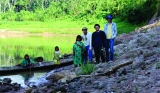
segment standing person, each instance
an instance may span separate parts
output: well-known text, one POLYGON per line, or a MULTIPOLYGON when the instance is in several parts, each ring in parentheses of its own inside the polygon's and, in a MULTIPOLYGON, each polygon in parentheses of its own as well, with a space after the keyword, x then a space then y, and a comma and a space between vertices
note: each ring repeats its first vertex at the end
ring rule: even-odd
POLYGON ((106 18, 108 22, 106 23, 104 27, 104 31, 107 37, 107 42, 106 40, 107 45, 106 52, 106 60, 109 61, 113 61, 114 59, 114 48, 113 50, 114 42, 114 38, 115 38, 117 34, 117 30, 116 23, 112 22, 113 17, 111 16, 113 15, 107 15, 106 18), (109 48, 110 50, 110 55, 109 52, 109 48))
POLYGON ((60 64, 60 58, 62 57, 60 53, 59 47, 57 45, 55 48, 53 61, 54 61, 55 66, 56 64, 56 70, 57 72, 60 64))
POLYGON ((30 59, 28 54, 25 54, 24 59, 21 64, 21 66, 28 68, 32 68, 34 66, 34 62, 30 59))
POLYGON ((83 42, 81 42, 82 40, 82 38, 79 34, 76 38, 76 41, 73 46, 73 54, 74 64, 75 68, 76 66, 80 66, 82 64, 83 60, 83 53, 85 50, 85 46, 83 42))
POLYGON ((84 61, 86 64, 87 61, 91 62, 92 60, 92 46, 91 45, 92 33, 88 32, 87 33, 87 28, 85 27, 82 28, 83 34, 82 35, 82 39, 84 42, 84 43, 86 50, 84 52, 84 61))
POLYGON ((94 50, 96 59, 96 62, 99 63, 100 62, 100 58, 101 56, 101 61, 104 62, 105 62, 105 57, 104 57, 102 49, 106 48, 106 36, 104 32, 105 31, 100 31, 100 25, 99 24, 95 24, 94 27, 96 31, 92 34, 92 46, 94 50))

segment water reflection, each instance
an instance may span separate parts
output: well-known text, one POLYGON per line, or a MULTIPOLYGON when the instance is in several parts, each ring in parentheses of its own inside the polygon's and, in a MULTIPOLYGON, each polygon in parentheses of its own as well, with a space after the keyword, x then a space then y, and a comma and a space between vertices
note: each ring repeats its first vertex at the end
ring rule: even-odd
POLYGON ((34 72, 32 71, 31 71, 24 73, 20 74, 23 78, 24 80, 24 84, 27 85, 27 83, 28 83, 30 79, 34 77, 34 72))
POLYGON ((31 84, 29 83, 33 83, 33 84, 37 83, 38 84, 44 81, 45 80, 44 76, 50 71, 48 70, 44 70, 46 71, 37 71, 33 72, 35 71, 22 72, 18 74, 15 73, 15 74, 10 75, 0 76, 0 79, 9 78, 13 79, 12 80, 12 83, 18 82, 16 83, 21 84, 22 87, 27 87, 27 86, 31 84), (42 80, 43 77, 44 80, 42 80))

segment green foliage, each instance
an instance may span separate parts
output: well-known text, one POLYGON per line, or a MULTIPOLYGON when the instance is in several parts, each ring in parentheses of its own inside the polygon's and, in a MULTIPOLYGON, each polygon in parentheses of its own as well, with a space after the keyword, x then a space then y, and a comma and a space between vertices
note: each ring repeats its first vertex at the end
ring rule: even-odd
POLYGON ((156 11, 160 10, 159 8, 160 2, 157 0, 135 0, 137 1, 131 0, 99 0, 101 1, 95 0, 1 0, 0 2, 1 6, 0 7, 0 11, 1 15, 0 16, 0 20, 17 21, 32 21, 30 20, 39 21, 50 21, 56 18, 61 19, 71 19, 75 21, 79 20, 83 20, 89 22, 90 24, 94 23, 93 19, 100 20, 104 18, 107 14, 112 14, 115 18, 120 17, 123 21, 124 19, 130 22, 130 23, 137 24, 144 22, 150 18, 156 11), (12 13, 13 17, 10 18, 10 17, 12 13))
POLYGON ((157 10, 156 11, 156 7, 157 6, 153 5, 156 1, 151 0, 147 0, 147 1, 143 3, 139 3, 141 4, 136 6, 138 7, 132 8, 130 8, 128 12, 127 18, 130 23, 136 24, 140 24, 140 23, 148 21, 148 19, 150 19, 157 10))
POLYGON ((82 73, 85 74, 89 74, 93 72, 94 70, 94 66, 96 65, 92 64, 86 63, 88 64, 82 64, 81 69, 82 69, 82 73))

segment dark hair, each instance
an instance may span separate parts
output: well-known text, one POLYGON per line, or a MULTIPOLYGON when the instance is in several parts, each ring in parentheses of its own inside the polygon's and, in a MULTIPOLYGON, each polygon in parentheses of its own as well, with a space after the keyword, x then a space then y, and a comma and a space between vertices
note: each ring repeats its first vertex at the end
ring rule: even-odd
POLYGON ((82 41, 82 37, 79 35, 77 35, 76 40, 77 42, 79 38, 80 40, 78 41, 82 41))
POLYGON ((97 26, 100 28, 100 25, 99 24, 95 24, 94 27, 94 29, 96 25, 97 26))
POLYGON ((27 54, 25 54, 24 58, 27 57, 29 58, 29 55, 27 54))
POLYGON ((59 51, 59 47, 57 46, 55 46, 55 52, 57 47, 59 51))
POLYGON ((25 60, 27 56, 29 58, 27 59, 29 64, 30 64, 30 59, 28 54, 25 54, 24 58, 25 60))

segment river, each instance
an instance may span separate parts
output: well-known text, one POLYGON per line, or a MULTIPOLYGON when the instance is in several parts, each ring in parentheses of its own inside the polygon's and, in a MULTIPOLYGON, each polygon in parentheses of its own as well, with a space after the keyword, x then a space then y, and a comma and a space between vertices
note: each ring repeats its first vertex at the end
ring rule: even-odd
MULTIPOLYGON (((46 35, 42 34, 36 35, 28 35, 20 33, 15 34, 17 35, 1 35, 0 38, 0 67, 11 67, 16 65, 17 64, 21 63, 23 59, 25 54, 29 54, 30 58, 33 59, 36 57, 42 56, 43 57, 45 61, 51 61, 53 58, 53 54, 54 48, 55 46, 59 46, 61 54, 65 54, 66 53, 68 54, 72 52, 72 47, 75 41, 75 35, 62 35, 64 36, 58 35, 46 35)), ((0 73, 0 79, 6 78, 10 78, 14 81, 11 82, 16 82, 20 84, 24 87, 26 87, 27 82, 37 82, 42 81, 46 82, 43 79, 47 73, 48 73, 55 70, 44 70, 42 71, 38 71, 32 72, 34 71, 28 72, 21 72, 23 73, 18 72, 14 74, 11 74, 3 76, 0 73)))

